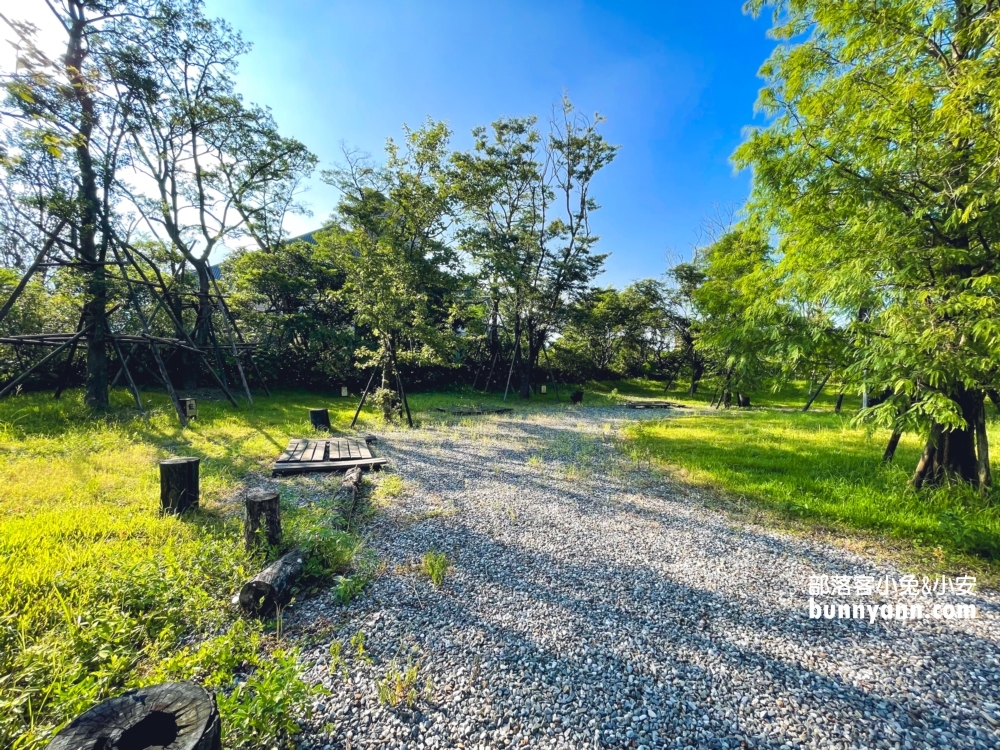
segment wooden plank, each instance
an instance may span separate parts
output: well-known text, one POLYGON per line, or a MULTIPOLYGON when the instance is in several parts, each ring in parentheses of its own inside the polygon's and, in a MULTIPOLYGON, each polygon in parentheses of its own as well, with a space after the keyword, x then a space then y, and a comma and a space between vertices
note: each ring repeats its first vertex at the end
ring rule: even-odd
POLYGON ((306 452, 309 457, 303 459, 310 462, 316 460, 317 456, 317 451, 319 451, 319 458, 322 459, 323 441, 312 441, 306 452))
POLYGON ((272 475, 282 475, 329 471, 343 471, 358 466, 364 468, 373 468, 387 464, 387 458, 373 458, 350 460, 343 460, 335 462, 276 462, 272 469, 272 475))
POLYGON ((358 441, 357 445, 362 458, 369 458, 373 457, 369 446, 365 443, 361 441, 358 441))
POLYGON ((290 441, 288 446, 278 459, 278 461, 287 461, 294 460, 295 453, 300 441, 296 439, 290 441))

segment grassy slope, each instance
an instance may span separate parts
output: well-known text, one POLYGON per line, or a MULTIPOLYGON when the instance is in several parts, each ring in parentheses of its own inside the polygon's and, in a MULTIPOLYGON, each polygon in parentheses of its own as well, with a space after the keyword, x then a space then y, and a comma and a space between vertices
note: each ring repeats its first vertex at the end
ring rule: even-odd
MULTIPOLYGON (((1000 575, 1000 507, 958 487, 915 493, 907 487, 908 476, 918 459, 920 446, 916 436, 908 435, 902 439, 893 464, 883 467, 880 458, 888 438, 888 431, 869 432, 849 424, 860 402, 856 395, 845 398, 842 416, 832 413, 838 392, 831 386, 817 400, 808 414, 800 411, 807 398, 805 384, 789 384, 777 392, 752 393, 753 410, 703 411, 635 427, 629 431, 635 456, 651 460, 687 480, 722 491, 720 496, 806 528, 864 532, 888 539, 909 558, 931 566, 979 570, 990 581, 1000 575)), ((594 383, 589 386, 606 394, 615 386, 621 395, 668 398, 704 408, 712 395, 710 384, 691 399, 680 387, 665 394, 654 384, 634 380, 626 383, 594 383)), ((992 440, 1000 440, 1000 427, 994 422, 990 428, 992 440)))

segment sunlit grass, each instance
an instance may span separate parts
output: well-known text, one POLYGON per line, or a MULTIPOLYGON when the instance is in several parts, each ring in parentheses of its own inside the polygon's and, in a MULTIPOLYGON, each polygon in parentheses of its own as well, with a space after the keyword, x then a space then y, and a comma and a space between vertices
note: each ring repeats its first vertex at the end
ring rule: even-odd
MULTIPOLYGON (((293 436, 309 435, 308 407, 328 406, 335 425, 346 426, 353 414, 353 399, 321 398, 308 394, 285 394, 234 409, 226 402, 200 401, 198 419, 182 430, 163 394, 143 394, 151 410, 148 419, 138 417, 125 393, 115 392, 112 412, 94 415, 82 406, 79 392, 69 392, 59 402, 44 394, 23 395, 0 402, 0 747, 31 748, 41 747, 56 727, 102 699, 153 678, 155 665, 181 642, 218 638, 235 620, 228 598, 261 565, 243 550, 240 519, 225 502, 249 471, 265 471, 293 436), (160 517, 158 460, 180 455, 201 457, 201 510, 186 518, 160 517)), ((229 713, 225 718, 233 744, 253 734, 253 726, 234 726, 246 708, 228 699, 229 713)), ((261 685, 271 684, 263 676, 287 662, 259 662, 261 685)), ((258 657, 240 645, 234 669, 258 657)), ((199 658, 197 650, 188 658, 188 667, 199 658)))
POLYGON ((953 487, 916 493, 906 485, 921 450, 915 436, 905 436, 891 465, 883 465, 880 458, 889 434, 879 430, 872 434, 850 425, 849 417, 825 413, 765 410, 725 412, 687 416, 633 426, 628 432, 633 449, 690 481, 722 490, 725 496, 809 524, 872 532, 898 540, 904 546, 921 548, 962 561, 1000 561, 1000 508, 965 488, 953 487))

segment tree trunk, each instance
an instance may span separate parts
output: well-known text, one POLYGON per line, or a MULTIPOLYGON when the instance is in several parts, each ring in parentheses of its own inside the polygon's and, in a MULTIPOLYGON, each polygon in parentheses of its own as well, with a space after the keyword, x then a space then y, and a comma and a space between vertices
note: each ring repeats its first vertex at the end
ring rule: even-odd
POLYGON ((192 750, 221 750, 221 723, 214 696, 192 681, 161 684, 130 691, 99 704, 79 716, 56 735, 48 746, 48 750, 71 750, 109 748, 121 750, 152 750, 156 748, 184 748, 192 750))
POLYGON ((107 347, 107 284, 105 262, 105 243, 97 241, 98 228, 106 224, 101 219, 101 204, 96 171, 91 151, 91 137, 98 118, 91 90, 91 84, 83 79, 84 61, 88 53, 86 46, 86 19, 75 19, 69 31, 69 37, 64 65, 72 86, 72 95, 80 112, 78 136, 75 140, 75 152, 79 178, 80 216, 77 236, 79 260, 85 264, 84 301, 83 307, 84 327, 90 330, 86 349, 87 371, 85 385, 85 403, 92 408, 105 408, 109 405, 107 347))
POLYGON ((280 517, 280 501, 279 494, 258 489, 248 494, 245 500, 246 515, 244 528, 245 546, 248 551, 261 548, 262 543, 268 547, 277 547, 280 543, 282 532, 280 517), (262 528, 264 532, 263 540, 260 533, 262 528))
MULTIPOLYGON (((207 347, 212 341, 212 333, 211 328, 213 307, 210 297, 210 282, 208 262, 200 260, 191 263, 198 277, 198 291, 195 300, 196 314, 193 332, 191 338, 198 347, 207 347)), ((186 389, 197 388, 200 384, 200 364, 198 355, 191 352, 182 352, 183 367, 182 380, 182 387, 186 389)), ((226 377, 220 361, 220 378, 226 377)))
POLYGON ((890 463, 893 459, 902 433, 898 431, 894 431, 890 438, 882 458, 883 463, 890 463))
POLYGON ((832 374, 832 372, 826 375, 812 394, 805 405, 802 411, 806 413, 822 391, 832 374))
POLYGON ((844 393, 842 390, 838 395, 835 407, 835 413, 837 414, 841 413, 844 397, 844 393))
MULTIPOLYGON (((531 372, 530 357, 523 356, 523 342, 517 346, 515 354, 519 378, 519 397, 526 400, 530 398, 531 380, 531 372)), ((530 351, 530 344, 531 332, 529 328, 528 334, 529 344, 530 351)))
POLYGON ((985 495, 992 484, 989 453, 988 437, 986 427, 986 414, 985 401, 981 400, 975 422, 975 437, 978 450, 977 461, 977 478, 979 485, 979 491, 981 495, 985 495))
POLYGON ((299 550, 293 550, 269 565, 260 573, 242 587, 238 599, 241 609, 247 614, 261 616, 270 614, 289 601, 294 586, 303 569, 305 555, 299 550))
POLYGON ((969 391, 961 387, 953 397, 966 424, 963 428, 946 431, 937 423, 933 424, 922 456, 910 483, 918 489, 929 484, 937 485, 953 479, 970 483, 976 486, 983 492, 990 486, 991 480, 988 463, 989 458, 988 441, 985 428, 984 403, 984 393, 977 391, 969 391))
POLYGON ((697 393, 698 386, 704 372, 704 364, 698 356, 693 356, 691 364, 692 366, 692 371, 691 382, 688 391, 688 396, 693 396, 697 393))

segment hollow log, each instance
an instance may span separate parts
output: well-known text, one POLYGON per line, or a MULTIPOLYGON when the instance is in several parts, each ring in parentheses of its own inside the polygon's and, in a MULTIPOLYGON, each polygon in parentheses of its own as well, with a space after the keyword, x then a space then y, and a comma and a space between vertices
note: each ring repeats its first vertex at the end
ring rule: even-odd
POLYGON ((331 426, 328 409, 309 409, 310 421, 314 428, 322 430, 331 431, 331 426))
POLYGON ((199 506, 199 471, 200 459, 195 457, 178 457, 159 462, 161 486, 161 510, 165 513, 179 514, 199 506))
POLYGON ((244 531, 246 549, 250 551, 261 546, 262 542, 268 546, 274 547, 280 543, 282 533, 280 517, 279 494, 258 489, 247 494, 245 501, 246 513, 244 531), (260 532, 262 528, 264 532, 264 537, 262 541, 260 532))
POLYGON ((238 597, 239 606, 246 614, 260 616, 268 614, 287 603, 291 597, 292 590, 303 569, 304 553, 299 550, 293 550, 269 565, 260 573, 242 587, 238 597))
POLYGON ((117 750, 157 750, 164 748, 183 750, 221 750, 221 730, 219 714, 214 696, 199 685, 188 681, 162 684, 131 691, 103 702, 82 714, 57 734, 48 746, 48 750, 73 750, 105 748, 117 750))

